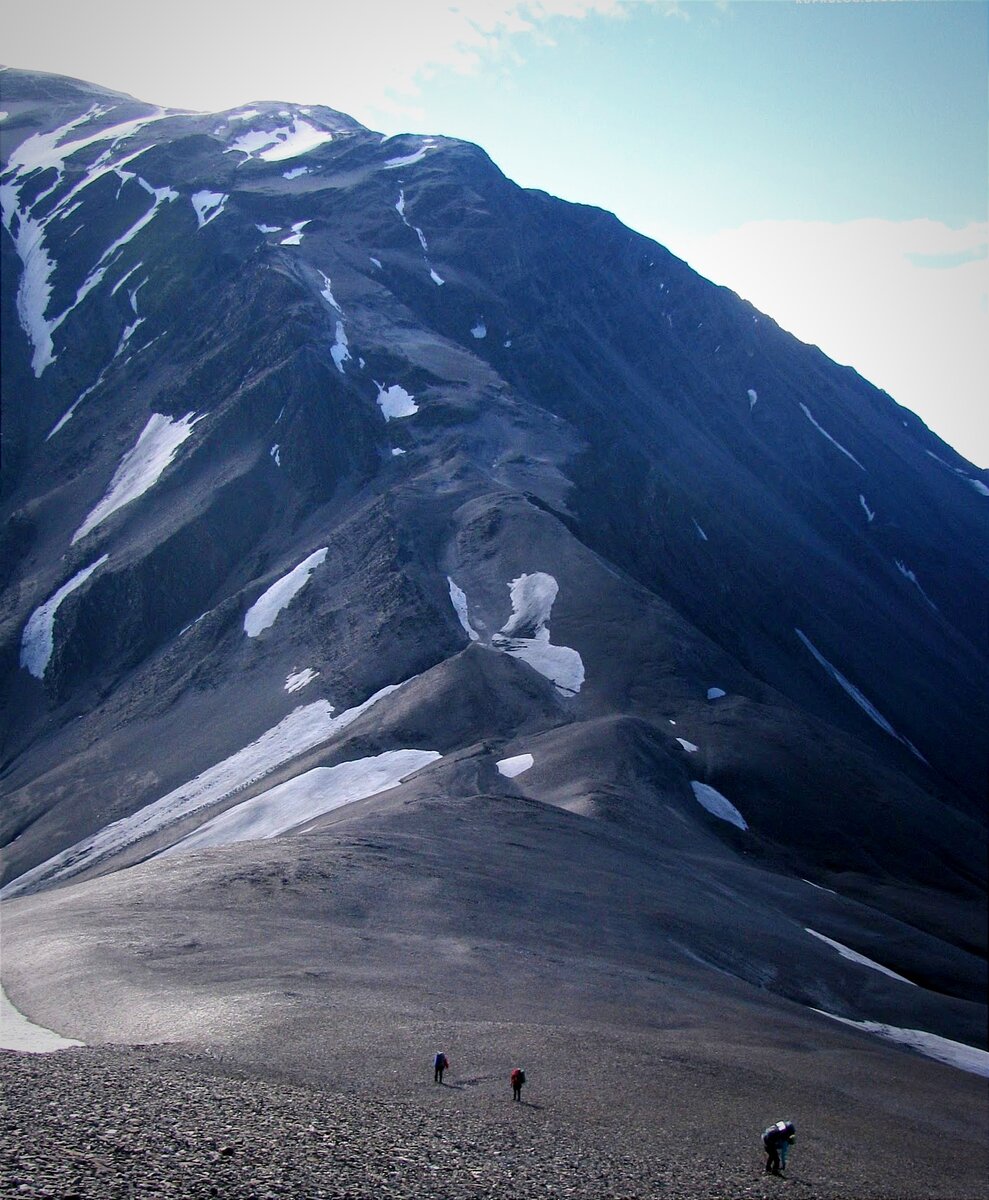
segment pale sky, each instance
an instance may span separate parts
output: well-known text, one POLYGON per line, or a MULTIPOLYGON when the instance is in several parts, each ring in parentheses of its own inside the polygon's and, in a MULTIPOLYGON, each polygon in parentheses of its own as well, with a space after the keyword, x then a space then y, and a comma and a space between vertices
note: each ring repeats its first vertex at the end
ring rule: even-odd
POLYGON ((329 105, 383 132, 439 133, 477 141, 513 180, 572 200, 599 205, 682 256, 704 275, 736 290, 792 332, 887 390, 974 463, 989 466, 989 237, 987 139, 989 4, 980 0, 530 0, 297 0, 283 6, 251 0, 45 0, 44 4, 7 6, 1 51, 6 65, 73 75, 165 105, 213 111, 264 98, 329 105))

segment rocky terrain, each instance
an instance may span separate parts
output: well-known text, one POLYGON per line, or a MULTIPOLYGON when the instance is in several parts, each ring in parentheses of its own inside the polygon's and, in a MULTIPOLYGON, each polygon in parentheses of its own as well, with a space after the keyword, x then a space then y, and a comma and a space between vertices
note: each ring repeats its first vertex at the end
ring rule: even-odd
POLYGON ((667 1197, 671 1200, 771 1200, 792 1194, 808 1200, 903 1200, 912 1197, 970 1200, 980 1194, 979 1162, 970 1162, 971 1142, 961 1123, 951 1130, 951 1161, 925 1162, 915 1150, 904 1156, 887 1116, 879 1115, 855 1138, 838 1118, 799 1132, 785 1178, 767 1178, 758 1141, 760 1113, 731 1112, 715 1090, 687 1093, 681 1103, 616 1129, 605 1092, 589 1081, 579 1114, 568 1106, 558 1087, 533 1080, 523 1105, 511 1103, 505 1072, 466 1077, 454 1070, 441 1088, 429 1080, 428 1062, 408 1062, 411 1079, 403 1097, 377 1095, 367 1075, 323 1088, 243 1073, 199 1052, 142 1048, 66 1051, 50 1056, 0 1054, 6 1104, 0 1117, 3 1145, 0 1183, 6 1196, 111 1199, 139 1196, 272 1200, 277 1197, 345 1198, 484 1197, 518 1195, 598 1200, 667 1197))

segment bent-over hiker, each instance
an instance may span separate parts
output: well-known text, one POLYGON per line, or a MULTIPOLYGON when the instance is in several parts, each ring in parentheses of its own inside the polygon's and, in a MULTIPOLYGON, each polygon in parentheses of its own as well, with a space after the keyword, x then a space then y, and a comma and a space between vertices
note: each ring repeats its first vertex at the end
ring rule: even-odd
POLYGON ((434 1082, 442 1084, 444 1071, 449 1067, 448 1059, 444 1053, 439 1052, 435 1055, 434 1062, 434 1082))
POLYGON ((521 1101, 521 1092, 522 1086, 526 1081, 525 1071, 519 1068, 514 1068, 510 1077, 513 1096, 513 1100, 517 1101, 521 1101))
POLYGON ((766 1172, 778 1175, 785 1169, 788 1152, 795 1138, 795 1126, 793 1122, 781 1120, 768 1128, 763 1132, 762 1139, 764 1148, 767 1154, 766 1172))

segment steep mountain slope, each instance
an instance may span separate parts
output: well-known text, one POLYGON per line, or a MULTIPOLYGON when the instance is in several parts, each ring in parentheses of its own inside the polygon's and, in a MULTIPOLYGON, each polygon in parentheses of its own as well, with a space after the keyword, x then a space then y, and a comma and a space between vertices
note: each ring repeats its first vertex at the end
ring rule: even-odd
MULTIPOLYGON (((4 873, 13 989, 55 1021, 85 1008, 77 982, 117 974, 127 995, 163 993, 142 962, 164 962, 180 995, 252 994, 265 976, 324 970, 348 922, 332 897, 349 869, 372 894, 395 888, 389 911, 415 911, 425 941, 398 953, 402 924, 383 937, 368 969, 421 986, 420 947, 449 937, 472 967, 465 1005, 533 938, 578 962, 611 955, 630 973, 698 966, 697 979, 731 975, 737 1002, 755 986, 779 1003, 984 1045, 986 693, 989 481, 889 398, 608 215, 515 187, 477 147, 439 137, 382 138, 335 111, 273 103, 212 115, 165 112, 74 80, 3 72, 3 596, 1 606, 4 873), (206 973, 169 955, 176 927, 217 921, 206 973), (471 951, 476 920, 497 944, 490 973, 471 951), (342 866, 337 829, 355 829, 356 860, 342 866), (300 908, 276 882, 306 875, 300 908), (277 858, 263 888, 239 884, 277 858), (430 866, 431 847, 446 844, 447 873, 430 866), (514 885, 527 904, 500 902, 514 885)), ((163 1036, 196 1035, 186 1001, 141 1019, 163 1036)), ((139 1036, 123 1013, 77 1018, 84 1036, 139 1036)))

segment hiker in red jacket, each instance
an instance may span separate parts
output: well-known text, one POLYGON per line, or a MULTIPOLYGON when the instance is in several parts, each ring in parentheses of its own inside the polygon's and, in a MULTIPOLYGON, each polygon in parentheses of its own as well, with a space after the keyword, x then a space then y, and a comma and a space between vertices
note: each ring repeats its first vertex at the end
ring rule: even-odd
POLYGON ((514 1068, 510 1077, 514 1101, 521 1101, 521 1092, 522 1086, 526 1081, 525 1071, 519 1068, 514 1068))

